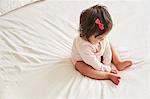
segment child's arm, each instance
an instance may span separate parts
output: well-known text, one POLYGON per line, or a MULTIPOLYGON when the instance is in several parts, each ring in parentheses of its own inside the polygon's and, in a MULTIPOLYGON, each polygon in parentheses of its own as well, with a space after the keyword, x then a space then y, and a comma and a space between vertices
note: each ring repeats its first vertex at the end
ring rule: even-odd
POLYGON ((109 71, 110 73, 111 69, 110 66, 107 66, 102 63, 98 60, 97 59, 94 53, 94 52, 91 51, 93 50, 92 47, 87 44, 79 44, 78 51, 79 49, 79 53, 84 62, 89 65, 93 67, 94 69, 104 71, 109 71))
MULTIPOLYGON (((111 66, 112 57, 112 53, 111 46, 108 40, 106 40, 105 50, 103 56, 103 63, 106 65, 111 66)), ((117 74, 117 70, 116 69, 111 67, 111 73, 117 74)))
POLYGON ((103 63, 106 65, 110 66, 111 65, 112 57, 112 53, 109 41, 107 40, 106 39, 105 46, 105 50, 103 56, 103 63))

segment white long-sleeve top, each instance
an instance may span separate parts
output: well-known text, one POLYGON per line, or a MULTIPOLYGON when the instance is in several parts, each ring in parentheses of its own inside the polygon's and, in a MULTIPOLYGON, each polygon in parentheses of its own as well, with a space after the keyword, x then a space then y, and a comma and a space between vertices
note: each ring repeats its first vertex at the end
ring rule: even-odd
POLYGON ((78 35, 74 40, 73 43, 71 57, 73 64, 76 65, 74 64, 78 61, 83 61, 87 64, 93 67, 94 69, 104 71, 111 71, 111 67, 110 67, 112 56, 112 55, 109 42, 107 38, 106 38, 102 41, 97 44, 93 44, 88 41, 87 41, 83 39, 78 35), (103 62, 101 62, 101 56, 103 56, 103 62))

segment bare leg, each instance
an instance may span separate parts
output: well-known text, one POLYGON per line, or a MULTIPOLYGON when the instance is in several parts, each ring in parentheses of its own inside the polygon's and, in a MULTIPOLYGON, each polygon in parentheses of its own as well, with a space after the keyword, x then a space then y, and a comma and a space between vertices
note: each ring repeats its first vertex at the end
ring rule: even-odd
POLYGON ((113 48, 111 44, 110 44, 112 52, 112 62, 116 67, 119 71, 123 70, 132 65, 134 63, 130 60, 121 60, 118 54, 114 48, 113 48))
POLYGON ((76 68, 81 74, 94 79, 101 80, 111 80, 114 84, 118 85, 120 81, 120 77, 116 74, 115 74, 108 72, 99 71, 94 69, 89 65, 88 65, 82 61, 80 61, 76 63, 75 66, 76 68))

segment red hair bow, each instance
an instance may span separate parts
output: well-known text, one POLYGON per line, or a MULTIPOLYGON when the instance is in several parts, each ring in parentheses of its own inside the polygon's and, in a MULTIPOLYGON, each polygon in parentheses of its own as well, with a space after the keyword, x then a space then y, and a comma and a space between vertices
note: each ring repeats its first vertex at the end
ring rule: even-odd
POLYGON ((97 24, 99 28, 99 29, 103 30, 104 29, 104 25, 102 24, 98 18, 95 20, 96 25, 97 24))

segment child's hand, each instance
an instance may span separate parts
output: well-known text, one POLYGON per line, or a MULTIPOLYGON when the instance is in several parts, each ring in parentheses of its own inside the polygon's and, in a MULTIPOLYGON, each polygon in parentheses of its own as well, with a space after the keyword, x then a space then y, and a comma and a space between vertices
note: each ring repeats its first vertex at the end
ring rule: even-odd
POLYGON ((111 71, 109 72, 116 74, 117 74, 117 70, 115 69, 111 69, 111 71))

